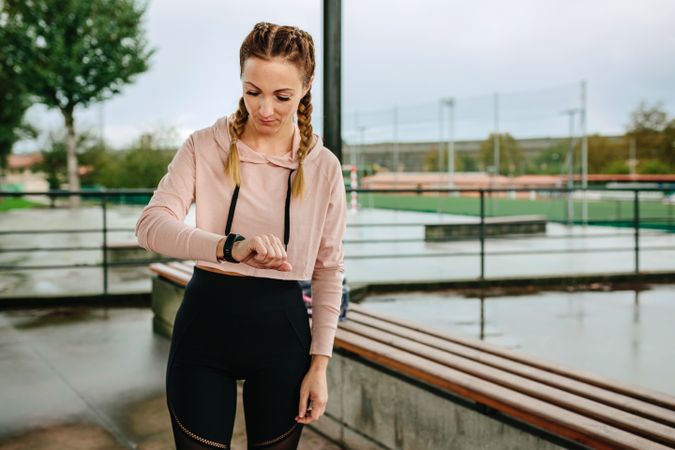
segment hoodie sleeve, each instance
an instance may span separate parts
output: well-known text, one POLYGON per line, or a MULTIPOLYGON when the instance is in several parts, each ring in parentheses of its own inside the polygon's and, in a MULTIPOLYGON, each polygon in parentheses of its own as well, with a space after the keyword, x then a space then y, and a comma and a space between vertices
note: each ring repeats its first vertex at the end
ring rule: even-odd
POLYGON ((309 354, 320 354, 332 357, 332 351, 339 318, 344 271, 344 261, 343 242, 346 226, 346 192, 340 162, 336 157, 332 180, 332 184, 327 211, 318 252, 313 271, 311 288, 312 294, 312 341, 309 354))
POLYGON ((192 134, 179 149, 168 166, 168 171, 160 181, 149 202, 144 208, 135 226, 135 232, 139 245, 147 250, 156 252, 169 257, 195 260, 199 259, 217 263, 217 243, 223 236, 183 223, 194 198, 195 192, 196 170, 194 139, 192 134))

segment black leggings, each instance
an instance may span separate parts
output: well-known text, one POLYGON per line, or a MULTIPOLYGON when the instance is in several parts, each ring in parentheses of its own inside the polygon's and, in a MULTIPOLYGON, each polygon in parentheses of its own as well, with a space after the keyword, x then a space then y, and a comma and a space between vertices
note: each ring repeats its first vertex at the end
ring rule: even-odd
POLYGON ((167 405, 170 413, 177 450, 228 449, 232 438, 237 398, 236 379, 244 379, 243 398, 248 449, 296 450, 304 424, 294 421, 298 412, 301 382, 310 365, 311 334, 308 315, 302 296, 302 289, 298 281, 219 274, 195 267, 192 277, 186 287, 182 302, 176 314, 166 373, 167 405))

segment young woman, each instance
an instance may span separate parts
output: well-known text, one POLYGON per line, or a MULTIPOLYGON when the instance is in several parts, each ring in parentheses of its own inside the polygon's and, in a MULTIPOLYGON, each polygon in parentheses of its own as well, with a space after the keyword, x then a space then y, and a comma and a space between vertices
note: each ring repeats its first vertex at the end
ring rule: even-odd
POLYGON ((230 448, 237 400, 236 380, 242 379, 248 448, 296 449, 304 425, 323 416, 328 398, 326 372, 336 331, 342 294, 343 268, 343 239, 346 223, 346 197, 340 162, 311 129, 311 86, 316 65, 312 36, 298 28, 261 22, 247 36, 240 48, 240 70, 243 92, 237 111, 191 134, 176 154, 136 224, 136 235, 142 247, 171 257, 196 260, 195 268, 176 314, 166 374, 167 401, 177 449, 230 448), (312 280, 312 330, 298 280, 312 280), (196 228, 182 223, 193 200, 196 205, 196 228))

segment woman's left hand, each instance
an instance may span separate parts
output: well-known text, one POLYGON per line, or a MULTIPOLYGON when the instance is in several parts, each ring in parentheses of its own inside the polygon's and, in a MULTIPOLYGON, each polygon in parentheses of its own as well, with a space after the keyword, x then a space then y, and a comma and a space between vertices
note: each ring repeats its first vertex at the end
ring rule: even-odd
POLYGON ((328 398, 326 368, 319 366, 311 366, 304 378, 301 385, 299 409, 299 415, 294 418, 299 423, 307 424, 317 420, 324 414, 328 398), (312 404, 308 406, 308 401, 312 404))

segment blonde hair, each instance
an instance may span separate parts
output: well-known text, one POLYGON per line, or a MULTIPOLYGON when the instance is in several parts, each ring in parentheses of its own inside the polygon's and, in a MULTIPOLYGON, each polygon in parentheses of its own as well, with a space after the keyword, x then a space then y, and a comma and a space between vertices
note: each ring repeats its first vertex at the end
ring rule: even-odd
MULTIPOLYGON (((300 69, 303 75, 303 86, 304 88, 314 75, 315 67, 315 55, 313 39, 308 33, 294 26, 282 26, 266 22, 259 22, 245 38, 240 49, 240 76, 242 75, 245 61, 252 56, 267 60, 276 57, 281 57, 294 64, 300 69)), ((300 197, 304 193, 305 185, 303 166, 303 162, 311 148, 313 135, 313 129, 311 121, 312 107, 311 88, 300 101, 297 111, 297 120, 300 133, 300 144, 297 152, 298 166, 292 184, 292 197, 300 197)), ((238 107, 233 120, 229 122, 229 132, 231 139, 229 152, 225 167, 225 171, 238 186, 241 182, 240 161, 237 146, 237 140, 242 134, 249 115, 242 95, 239 101, 238 107)))

